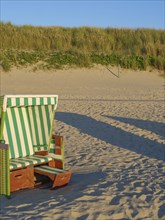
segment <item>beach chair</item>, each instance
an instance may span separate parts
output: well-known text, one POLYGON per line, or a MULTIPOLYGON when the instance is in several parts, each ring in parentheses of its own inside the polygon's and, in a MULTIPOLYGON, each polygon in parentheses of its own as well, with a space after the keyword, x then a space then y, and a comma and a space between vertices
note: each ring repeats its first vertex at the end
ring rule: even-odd
POLYGON ((53 134, 54 119, 58 101, 58 95, 5 95, 0 97, 0 170, 0 195, 10 196, 10 193, 22 189, 33 187, 38 184, 37 179, 39 175, 42 184, 42 176, 51 179, 52 183, 52 188, 64 186, 69 183, 71 176, 71 172, 64 170, 64 151, 63 136, 58 136, 53 134))

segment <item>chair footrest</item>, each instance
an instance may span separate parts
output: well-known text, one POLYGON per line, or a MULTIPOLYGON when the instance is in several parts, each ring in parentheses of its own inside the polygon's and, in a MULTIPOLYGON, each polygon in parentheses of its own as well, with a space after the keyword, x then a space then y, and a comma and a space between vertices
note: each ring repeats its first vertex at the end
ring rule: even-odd
POLYGON ((59 169, 47 166, 48 165, 44 165, 44 166, 35 167, 34 170, 34 172, 42 175, 48 176, 53 182, 52 188, 56 187, 60 187, 65 185, 69 183, 72 173, 71 172, 59 169))

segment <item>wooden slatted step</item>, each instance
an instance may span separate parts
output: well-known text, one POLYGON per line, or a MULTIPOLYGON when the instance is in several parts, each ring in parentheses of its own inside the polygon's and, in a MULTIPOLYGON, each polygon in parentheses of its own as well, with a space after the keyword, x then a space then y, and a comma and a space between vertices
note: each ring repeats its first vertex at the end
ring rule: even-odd
POLYGON ((34 168, 34 172, 39 174, 47 176, 53 181, 52 188, 59 187, 66 185, 69 183, 72 173, 71 172, 60 169, 55 168, 47 166, 48 165, 42 165, 44 166, 39 166, 34 168))

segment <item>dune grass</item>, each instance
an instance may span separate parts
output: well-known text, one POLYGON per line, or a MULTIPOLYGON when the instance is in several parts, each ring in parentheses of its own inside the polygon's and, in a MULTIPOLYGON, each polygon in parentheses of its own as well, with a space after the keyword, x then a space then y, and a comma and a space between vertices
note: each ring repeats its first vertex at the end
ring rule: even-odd
POLYGON ((137 69, 145 70, 148 67, 155 68, 159 70, 165 70, 165 30, 135 29, 125 29, 105 28, 85 27, 75 28, 53 27, 16 26, 9 23, 5 23, 1 22, 0 25, 1 30, 0 41, 0 62, 3 69, 7 72, 13 66, 24 66, 33 64, 42 63, 39 68, 50 69, 63 68, 65 65, 70 66, 89 67, 96 63, 96 64, 109 65, 119 65, 124 68, 137 69))

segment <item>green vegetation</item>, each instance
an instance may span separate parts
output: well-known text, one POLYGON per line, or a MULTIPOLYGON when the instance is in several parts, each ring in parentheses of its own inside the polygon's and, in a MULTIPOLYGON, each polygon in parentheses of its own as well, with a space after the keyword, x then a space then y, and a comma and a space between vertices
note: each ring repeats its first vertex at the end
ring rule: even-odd
POLYGON ((148 66, 161 70, 165 70, 165 30, 137 29, 126 29, 104 28, 106 29, 87 27, 74 28, 52 27, 17 26, 15 26, 10 23, 6 23, 0 22, 0 29, 1 33, 0 38, 0 62, 3 69, 7 72, 13 66, 23 66, 31 64, 36 64, 40 63, 40 68, 48 69, 55 68, 62 68, 65 66, 70 66, 89 67, 96 63, 96 64, 109 65, 119 65, 124 68, 138 69, 145 70, 148 66))

